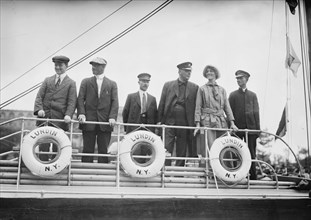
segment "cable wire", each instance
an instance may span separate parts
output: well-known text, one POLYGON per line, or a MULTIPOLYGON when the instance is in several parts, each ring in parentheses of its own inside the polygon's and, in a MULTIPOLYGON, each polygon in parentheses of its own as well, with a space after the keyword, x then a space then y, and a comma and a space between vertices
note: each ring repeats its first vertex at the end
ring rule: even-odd
POLYGON ((44 59, 33 67, 21 75, 11 82, 6 85, 2 88, 0 88, 0 92, 1 91, 9 86, 34 69, 53 56, 66 47, 71 44, 84 35, 94 28, 107 19, 120 10, 132 1, 134 0, 130 0, 116 10, 98 22, 82 33, 65 45, 53 53, 49 56, 44 59))
MULTIPOLYGON (((78 65, 95 54, 102 50, 116 41, 125 35, 130 32, 143 23, 156 14, 172 2, 174 1, 172 0, 167 0, 155 9, 142 18, 126 29, 108 41, 89 53, 81 58, 70 65, 68 66, 67 70, 69 70, 78 65)), ((29 89, 8 100, 5 102, 0 104, 0 109, 4 108, 6 106, 28 94, 41 86, 42 82, 38 84, 37 84, 29 89)))
POLYGON ((263 121, 266 122, 266 117, 265 113, 266 107, 266 101, 268 85, 269 77, 270 64, 271 48, 272 40, 273 26, 274 8, 275 1, 273 0, 272 3, 271 20, 270 30, 269 41, 268 57, 267 60, 268 61, 266 73, 265 86, 264 100, 263 107, 263 121))

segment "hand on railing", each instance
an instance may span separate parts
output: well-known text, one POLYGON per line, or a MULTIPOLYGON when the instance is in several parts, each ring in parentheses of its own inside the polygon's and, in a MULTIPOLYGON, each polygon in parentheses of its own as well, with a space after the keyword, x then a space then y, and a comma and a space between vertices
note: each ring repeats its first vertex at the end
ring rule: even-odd
POLYGON ((65 123, 70 123, 71 121, 71 117, 67 115, 65 115, 64 119, 65 123))
POLYGON ((238 127, 235 125, 234 121, 231 121, 230 126, 230 130, 231 128, 234 132, 238 131, 238 127))
POLYGON ((45 117, 45 111, 43 110, 39 110, 38 113, 38 117, 42 117, 41 118, 45 117))
POLYGON ((115 127, 114 126, 116 123, 115 119, 111 118, 109 120, 109 124, 111 127, 115 127))
POLYGON ((80 123, 84 123, 86 120, 86 119, 85 115, 81 114, 78 116, 78 119, 80 123))
POLYGON ((196 129, 194 131, 193 135, 196 136, 196 135, 200 129, 198 128, 200 128, 200 124, 198 122, 196 125, 196 129))

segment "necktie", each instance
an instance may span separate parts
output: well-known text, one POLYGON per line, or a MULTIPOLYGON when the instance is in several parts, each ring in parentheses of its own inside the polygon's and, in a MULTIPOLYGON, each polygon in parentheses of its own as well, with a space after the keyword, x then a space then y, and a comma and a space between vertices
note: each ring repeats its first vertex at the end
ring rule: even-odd
POLYGON ((219 95, 217 90, 216 89, 214 84, 212 84, 208 85, 212 87, 212 91, 214 99, 218 101, 219 101, 219 95))
POLYGON ((60 84, 60 77, 58 75, 58 79, 55 85, 56 88, 58 88, 60 84))
POLYGON ((143 93, 142 102, 142 113, 145 113, 146 111, 146 97, 145 93, 143 93))

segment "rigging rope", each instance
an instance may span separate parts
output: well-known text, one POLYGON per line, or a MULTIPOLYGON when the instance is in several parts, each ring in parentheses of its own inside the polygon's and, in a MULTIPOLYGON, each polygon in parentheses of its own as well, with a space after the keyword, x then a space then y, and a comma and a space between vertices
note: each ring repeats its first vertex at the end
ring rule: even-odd
POLYGON ((12 103, 26 95, 35 90, 41 86, 42 82, 39 83, 23 92, 4 102, 0 104, 0 109, 1 109, 6 106, 12 103))
MULTIPOLYGON (((116 41, 125 35, 130 32, 143 23, 156 14, 172 2, 174 1, 172 0, 167 0, 155 9, 126 29, 108 41, 86 55, 81 58, 70 65, 68 66, 67 70, 69 70, 81 63, 95 54, 102 50, 116 41)), ((6 106, 28 94, 41 86, 42 82, 38 84, 25 91, 10 99, 5 102, 0 104, 0 109, 1 109, 6 106)))
POLYGON ((9 86, 34 69, 53 56, 66 47, 71 44, 84 35, 94 28, 107 19, 120 10, 132 1, 134 0, 130 0, 116 10, 98 22, 82 33, 65 45, 53 53, 49 56, 44 59, 33 67, 21 75, 11 82, 6 85, 2 88, 0 88, 0 92, 1 91, 9 86))
POLYGON ((271 45, 272 39, 273 22, 274 10, 274 4, 275 4, 274 0, 273 0, 272 4, 272 8, 271 23, 270 30, 269 43, 268 60, 266 75, 265 92, 264 96, 263 113, 263 120, 265 123, 265 115, 266 117, 265 112, 267 91, 268 83, 269 74, 270 64, 271 45))
POLYGON ((119 39, 136 28, 137 27, 146 21, 160 11, 174 0, 167 0, 162 4, 148 14, 120 33, 99 47, 92 51, 88 54, 71 64, 68 68, 69 69, 73 68, 74 67, 92 56, 105 48, 119 39))

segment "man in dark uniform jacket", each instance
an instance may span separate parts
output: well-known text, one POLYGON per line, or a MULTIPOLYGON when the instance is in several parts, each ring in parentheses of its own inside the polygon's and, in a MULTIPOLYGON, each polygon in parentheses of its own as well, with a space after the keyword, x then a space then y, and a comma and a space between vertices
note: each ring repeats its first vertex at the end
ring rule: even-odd
MULTIPOLYGON (((46 78, 43 82, 38 92, 35 100, 34 109, 34 115, 36 115, 40 118, 59 119, 64 119, 65 123, 63 122, 52 122, 47 125, 49 125, 58 127, 66 131, 68 130, 68 126, 75 111, 77 98, 76 83, 68 76, 66 72, 70 59, 65 56, 56 56, 51 59, 54 63, 55 69, 56 74, 52 76, 46 78)), ((47 161, 52 159, 52 155, 42 154, 38 157, 43 161, 47 161)), ((50 144, 46 143, 47 144, 41 144, 39 150, 47 152, 50 148, 50 144)), ((57 152, 57 146, 53 144, 53 152, 57 152)), ((37 121, 37 126, 39 126, 45 122, 42 121, 37 121)))
MULTIPOLYGON (((138 75, 139 91, 128 95, 122 114, 124 123, 145 124, 157 124, 157 107, 156 98, 148 93, 147 92, 149 85, 151 75, 147 73, 142 73, 138 75)), ((130 126, 125 126, 125 130, 127 134, 136 129, 138 127, 130 126)), ((154 133, 155 129, 156 128, 146 127, 154 133)))
MULTIPOLYGON (((165 83, 163 87, 160 101, 158 109, 158 124, 174 125, 179 126, 195 126, 194 119, 195 105, 198 85, 188 81, 191 75, 192 67, 192 62, 185 62, 177 65, 179 76, 177 80, 170 81, 165 83)), ((186 157, 188 148, 189 157, 196 156, 196 152, 194 142, 193 131, 186 129, 178 129, 170 128, 165 130, 165 146, 168 152, 172 154, 174 149, 175 141, 176 139, 176 157, 186 157)), ((176 163, 177 166, 184 166, 185 162, 184 160, 177 160, 176 163)), ((172 161, 166 160, 165 164, 170 165, 172 161)))
MULTIPOLYGON (((258 103, 257 97, 255 93, 247 89, 246 85, 250 76, 248 72, 242 70, 238 70, 235 74, 236 76, 237 82, 239 86, 239 89, 231 93, 229 97, 229 102, 234 115, 235 121, 236 126, 240 129, 247 129, 260 130, 259 104, 258 103)), ((258 137, 258 133, 248 133, 248 145, 252 159, 256 159, 256 140, 258 137)), ((254 180, 257 179, 256 172, 256 166, 253 162, 250 171, 250 179, 254 180)), ((245 132, 238 132, 237 135, 246 142, 245 132)))
MULTIPOLYGON (((77 104, 78 118, 81 123, 79 128, 82 129, 83 139, 83 153, 94 153, 95 149, 95 142, 97 138, 98 154, 107 154, 107 150, 111 137, 111 133, 116 122, 117 118, 119 105, 118 102, 118 96, 117 83, 104 76, 104 72, 107 62, 104 58, 97 57, 90 62, 94 76, 82 80, 80 87, 77 104), (105 122, 109 122, 109 125, 87 124, 82 123, 86 121, 105 122)), ((93 156, 82 156, 82 162, 93 162, 93 156)), ((108 158, 106 157, 98 157, 98 163, 108 163, 108 158)))
MULTIPOLYGON (((155 97, 147 93, 147 90, 149 86, 151 75, 147 73, 142 73, 138 75, 139 91, 128 95, 122 114, 124 123, 143 124, 157 124, 157 105, 155 97)), ((152 152, 146 147, 142 146, 138 146, 132 153, 134 155, 141 155, 145 156, 147 155, 151 155, 152 152)), ((125 126, 125 130, 127 134, 138 128, 137 126, 125 126)), ((144 163, 150 160, 143 158, 136 158, 135 160, 139 163, 144 163)), ((155 127, 145 127, 153 132, 155 132, 155 127)))

